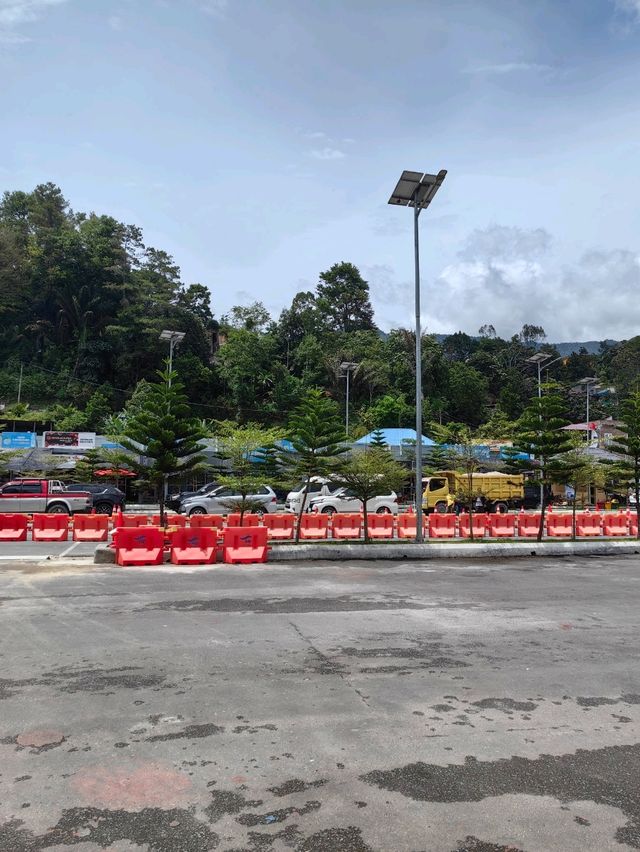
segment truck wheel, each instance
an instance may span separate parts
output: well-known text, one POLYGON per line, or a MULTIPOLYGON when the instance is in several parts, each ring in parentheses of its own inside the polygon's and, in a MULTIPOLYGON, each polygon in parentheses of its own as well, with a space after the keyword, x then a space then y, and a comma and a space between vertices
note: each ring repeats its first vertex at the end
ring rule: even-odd
POLYGON ((99 502, 94 506, 96 514, 112 515, 113 511, 113 504, 106 502, 99 502))
POLYGON ((447 513, 448 507, 447 508, 447 503, 444 501, 440 501, 436 503, 434 508, 437 513, 442 514, 447 513))
POLYGON ((504 514, 508 512, 508 505, 503 502, 499 502, 494 505, 493 510, 496 513, 500 513, 504 514))
POLYGON ((385 514, 391 514, 391 510, 387 507, 386 506, 382 506, 376 510, 376 514, 382 515, 385 514))
POLYGON ((189 512, 189 516, 198 515, 202 515, 206 514, 205 510, 201 507, 196 507, 189 512))
POLYGON ((321 512, 323 514, 333 515, 335 513, 335 509, 334 508, 329 506, 330 507, 324 507, 321 512))
POLYGON ((48 505, 46 512, 54 514, 70 514, 67 506, 61 503, 55 503, 49 506, 48 505))

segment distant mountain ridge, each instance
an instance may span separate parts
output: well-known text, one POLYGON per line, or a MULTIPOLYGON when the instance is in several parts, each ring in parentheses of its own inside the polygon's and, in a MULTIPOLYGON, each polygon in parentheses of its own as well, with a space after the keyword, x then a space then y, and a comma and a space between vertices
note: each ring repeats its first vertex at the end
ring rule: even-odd
MULTIPOLYGON (((587 341, 585 342, 564 342, 550 344, 558 351, 560 355, 570 355, 575 352, 576 354, 582 348, 586 349, 589 354, 597 354, 600 350, 600 345, 602 341, 587 341)), ((611 346, 616 345, 619 341, 607 339, 603 342, 611 346)))

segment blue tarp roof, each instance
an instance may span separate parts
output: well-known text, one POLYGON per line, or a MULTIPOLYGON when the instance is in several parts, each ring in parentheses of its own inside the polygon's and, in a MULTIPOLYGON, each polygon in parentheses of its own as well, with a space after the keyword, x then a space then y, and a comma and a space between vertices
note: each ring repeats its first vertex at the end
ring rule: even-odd
MULTIPOLYGON (((391 447, 400 447, 405 442, 409 441, 416 442, 416 432, 414 429, 402 428, 384 428, 378 430, 382 435, 387 445, 391 447)), ((374 431, 355 441, 355 445, 369 445, 374 438, 374 431)), ((426 436, 422 435, 422 442, 423 446, 434 446, 436 442, 426 436)))

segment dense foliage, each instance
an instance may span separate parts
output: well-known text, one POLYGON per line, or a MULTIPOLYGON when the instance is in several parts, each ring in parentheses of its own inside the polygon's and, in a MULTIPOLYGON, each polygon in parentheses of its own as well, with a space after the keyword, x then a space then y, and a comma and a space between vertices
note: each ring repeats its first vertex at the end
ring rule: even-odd
MULTIPOLYGON (((73 212, 58 186, 48 183, 29 191, 5 192, 0 205, 0 400, 7 405, 7 418, 42 427, 104 431, 104 422, 151 378, 168 351, 158 335, 164 327, 186 332, 173 360, 197 417, 282 425, 311 388, 318 387, 344 411, 346 383, 339 365, 346 360, 358 365, 351 373, 351 424, 354 437, 377 427, 413 427, 414 333, 401 328, 384 335, 376 327, 367 283, 353 263, 341 262, 320 273, 316 290, 296 293, 289 308, 273 319, 260 302, 236 307, 215 319, 207 285, 183 282, 177 264, 165 251, 145 245, 141 229, 104 215, 73 212), (17 393, 21 364, 23 373, 19 407, 17 393)), ((464 424, 490 438, 512 437, 514 424, 536 389, 535 369, 525 359, 539 348, 556 355, 540 327, 528 325, 508 340, 498 338, 492 326, 485 323, 473 337, 460 331, 443 338, 425 334, 422 362, 425 424, 464 424)), ((550 375, 564 385, 569 419, 584 420, 584 390, 575 389, 577 379, 596 375, 605 386, 615 386, 620 397, 636 389, 640 372, 640 337, 613 346, 604 342, 596 355, 583 350, 550 367, 550 375)), ((591 418, 616 413, 613 394, 592 398, 591 418)))

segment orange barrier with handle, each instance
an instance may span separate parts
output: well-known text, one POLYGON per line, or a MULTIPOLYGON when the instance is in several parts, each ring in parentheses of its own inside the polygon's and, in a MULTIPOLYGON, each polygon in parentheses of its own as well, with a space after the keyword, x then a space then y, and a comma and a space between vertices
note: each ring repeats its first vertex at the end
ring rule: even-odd
POLYGON ((358 513, 335 513, 332 517, 332 535, 334 539, 359 539, 361 534, 362 524, 362 516, 358 513))
MULTIPOLYGON (((415 539, 417 531, 416 516, 414 513, 403 513, 398 515, 397 522, 397 534, 399 539, 415 539)), ((427 523, 427 518, 426 514, 422 513, 422 517, 423 533, 426 529, 427 523)))
POLYGON ((388 512, 383 514, 378 514, 368 515, 368 523, 367 525, 369 537, 373 539, 392 539, 394 534, 394 516, 388 512))
POLYGON ((145 526, 133 528, 119 528, 115 544, 116 550, 116 563, 121 566, 136 565, 163 565, 163 555, 164 535, 162 530, 154 526, 145 526))
MULTIPOLYGON (((485 536, 486 531, 487 517, 486 513, 473 513, 473 530, 474 538, 481 538, 485 536)), ((470 517, 468 513, 464 513, 459 516, 459 533, 462 538, 470 538, 470 517)))
POLYGON ((572 534, 572 516, 569 514, 556 514, 554 513, 547 516, 547 535, 550 537, 570 537, 572 534))
POLYGON ((501 514, 490 514, 488 519, 489 527, 489 536, 496 538, 512 538, 515 534, 515 515, 501 514))
POLYGON ((245 513, 242 519, 242 527, 253 526, 259 526, 260 522, 262 519, 262 515, 255 513, 245 513))
POLYGON ((311 540, 328 539, 329 516, 327 514, 303 514, 301 518, 300 537, 301 540, 311 540))
POLYGON ((116 524, 123 528, 135 528, 141 526, 147 526, 149 523, 149 519, 147 515, 143 514, 121 514, 121 522, 116 524))
POLYGON ((603 534, 606 536, 624 536, 628 535, 629 525, 627 515, 621 511, 617 513, 605 513, 603 521, 603 534))
POLYGON ((637 537, 638 533, 638 518, 637 513, 633 512, 635 513, 630 514, 629 519, 629 534, 632 536, 637 537))
POLYGON ((597 512, 584 512, 576 514, 576 534, 580 537, 592 537, 601 535, 601 515, 597 512))
MULTIPOLYGON (((174 513, 165 513, 165 526, 176 526, 182 528, 188 525, 187 524, 188 520, 186 516, 174 513)), ((152 515, 151 524, 156 526, 160 526, 160 513, 152 515)))
POLYGON ((267 561, 268 546, 267 541, 267 529, 263 527, 246 527, 228 527, 224 530, 223 551, 223 559, 225 563, 234 564, 263 563, 267 561))
POLYGON ((182 528, 175 531, 172 536, 170 558, 172 563, 178 565, 201 564, 210 564, 216 562, 217 530, 211 527, 196 527, 194 528, 182 528))
POLYGON ((27 540, 28 520, 27 515, 16 513, 4 513, 0 515, 0 541, 9 541, 14 542, 27 540))
POLYGON ((73 541, 102 542, 108 540, 109 520, 109 515, 79 515, 74 515, 73 522, 73 541))
POLYGON ((238 527, 240 524, 240 513, 229 513, 226 518, 226 527, 238 527))
POLYGON ((291 514, 279 514, 265 514, 263 518, 263 526, 267 529, 268 539, 279 540, 289 540, 293 539, 296 520, 295 516, 291 514))
POLYGON ((540 513, 528 514, 522 513, 518 515, 518 524, 517 522, 518 534, 520 537, 533 538, 537 537, 540 523, 540 513))
POLYGON ((32 541, 67 542, 69 533, 68 524, 68 514, 34 514, 32 524, 32 541))
POLYGON ((429 536, 432 538, 454 538, 456 531, 456 516, 452 514, 447 514, 433 513, 428 516, 429 536))
POLYGON ((206 527, 211 527, 221 529, 224 525, 224 516, 217 514, 195 514, 190 516, 189 521, 189 526, 193 528, 206 527))

